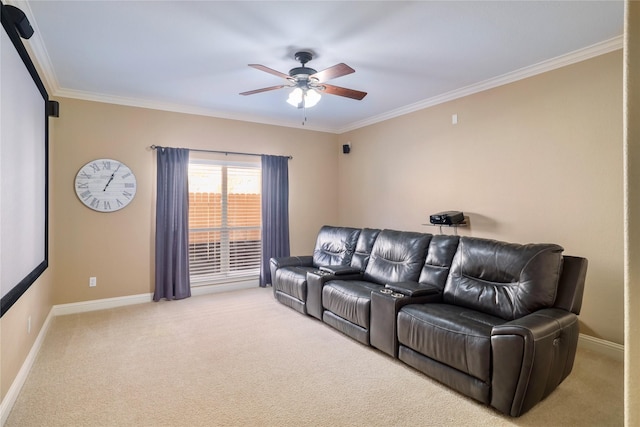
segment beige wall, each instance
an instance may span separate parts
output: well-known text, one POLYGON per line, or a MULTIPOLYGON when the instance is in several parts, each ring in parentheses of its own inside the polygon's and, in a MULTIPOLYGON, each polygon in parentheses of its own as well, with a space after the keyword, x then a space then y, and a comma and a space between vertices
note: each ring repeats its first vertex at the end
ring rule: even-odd
POLYGON ((49 267, 41 276, 0 319, 0 331, 1 346, 0 358, 1 362, 0 371, 1 389, 0 399, 3 399, 27 357, 52 307, 53 270, 49 267), (31 317, 31 331, 28 333, 28 322, 31 317))
POLYGON ((626 191, 625 208, 626 231, 625 254, 625 336, 626 340, 625 351, 625 426, 640 426, 640 366, 638 362, 640 355, 640 312, 637 308, 640 300, 640 260, 639 256, 640 240, 640 170, 640 111, 640 76, 637 71, 640 67, 640 3, 635 1, 626 1, 625 54, 625 152, 626 191))
MULTIPOLYGON (((55 283, 55 304, 148 293, 153 291, 153 252, 155 219, 155 153, 149 148, 152 144, 164 146, 283 155, 293 155, 289 165, 290 187, 291 245, 293 253, 310 253, 318 230, 322 224, 337 222, 337 137, 332 134, 205 117, 68 99, 62 99, 57 127, 56 148, 54 158, 56 182, 51 194, 57 201, 59 211, 53 226, 57 236, 54 247, 57 254, 57 273, 55 283), (88 161, 101 157, 113 158, 126 163, 136 174, 138 189, 135 200, 124 209, 113 213, 97 213, 83 206, 78 200, 73 187, 74 178, 80 167, 88 161), (89 288, 88 282, 90 276, 97 276, 97 287, 89 288)), ((244 156, 236 160, 255 161, 260 158, 244 156)), ((191 156, 203 156, 193 152, 191 156)))
POLYGON ((437 233, 439 229, 420 225, 428 222, 429 214, 447 210, 460 210, 470 217, 470 227, 460 229, 460 234, 517 242, 552 242, 564 245, 565 253, 587 257, 590 261, 581 319, 582 333, 623 344, 623 258, 622 92, 622 51, 617 51, 590 60, 340 135, 340 143, 352 142, 351 154, 340 156, 340 222, 346 224, 437 233), (458 114, 458 125, 452 125, 452 114, 458 114))

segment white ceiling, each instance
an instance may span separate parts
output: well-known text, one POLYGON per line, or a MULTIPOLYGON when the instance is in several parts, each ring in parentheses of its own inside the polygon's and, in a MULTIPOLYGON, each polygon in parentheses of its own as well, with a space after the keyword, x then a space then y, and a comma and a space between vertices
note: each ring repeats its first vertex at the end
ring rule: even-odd
POLYGON ((285 73, 298 64, 292 56, 299 49, 311 49, 317 56, 307 65, 319 71, 343 61, 357 72, 328 82, 335 85, 369 92, 362 101, 325 94, 317 106, 307 110, 306 128, 339 133, 606 52, 622 47, 624 5, 622 1, 316 1, 35 1, 6 1, 24 10, 37 33, 29 41, 51 91, 50 97, 72 97, 302 128, 303 112, 286 103, 287 89, 242 96, 238 93, 283 83, 284 79, 246 66, 254 62, 285 73))

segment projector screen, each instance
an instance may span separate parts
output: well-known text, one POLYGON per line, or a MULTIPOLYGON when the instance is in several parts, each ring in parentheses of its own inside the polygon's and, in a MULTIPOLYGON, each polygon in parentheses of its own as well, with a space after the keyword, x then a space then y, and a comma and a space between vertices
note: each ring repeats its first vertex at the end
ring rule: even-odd
POLYGON ((48 103, 48 95, 22 42, 6 6, 0 3, 2 27, 0 53, 0 264, 1 316, 5 314, 43 272, 48 264, 48 103))

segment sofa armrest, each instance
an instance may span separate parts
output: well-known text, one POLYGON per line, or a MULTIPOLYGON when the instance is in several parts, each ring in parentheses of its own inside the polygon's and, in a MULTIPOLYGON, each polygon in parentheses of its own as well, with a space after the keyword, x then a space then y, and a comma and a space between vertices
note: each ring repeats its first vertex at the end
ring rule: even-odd
POLYGON ((350 274, 351 275, 360 273, 360 269, 353 267, 349 265, 330 265, 328 266, 320 266, 320 270, 334 275, 339 276, 350 274))
POLYGON ((397 359, 399 345, 398 341, 397 324, 398 312, 405 306, 412 304, 420 305, 425 304, 433 304, 441 302, 442 294, 437 288, 425 285, 419 286, 412 286, 420 284, 414 282, 397 282, 371 292, 370 309, 370 345, 397 359), (415 287, 416 292, 412 292, 415 287))
POLYGON ((579 333, 579 325, 577 315, 561 309, 543 309, 518 319, 493 327, 491 338, 493 358, 492 392, 491 405, 497 409, 512 416, 520 416, 544 398, 561 383, 571 371, 575 357, 579 333))
POLYGON ((386 284, 385 287, 395 292, 400 293, 406 296, 413 297, 423 296, 430 295, 434 295, 442 292, 441 290, 434 285, 418 283, 419 282, 404 281, 406 282, 398 282, 386 284))
POLYGON ((277 267, 275 268, 280 268, 294 266, 298 266, 313 267, 313 260, 312 256, 293 256, 291 257, 287 257, 271 258, 270 261, 271 265, 277 267))

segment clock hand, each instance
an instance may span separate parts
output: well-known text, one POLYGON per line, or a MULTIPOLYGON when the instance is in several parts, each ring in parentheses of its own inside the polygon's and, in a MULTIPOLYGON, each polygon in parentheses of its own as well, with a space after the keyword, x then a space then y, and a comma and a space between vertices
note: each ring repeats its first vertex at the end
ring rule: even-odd
POLYGON ((118 170, 120 168, 121 164, 119 164, 115 171, 112 173, 110 177, 103 190, 104 191, 106 191, 107 188, 111 182, 114 178, 115 174, 118 170))
POLYGON ((113 180, 114 176, 113 174, 112 174, 104 188, 103 191, 106 191, 107 188, 112 180, 113 180))

